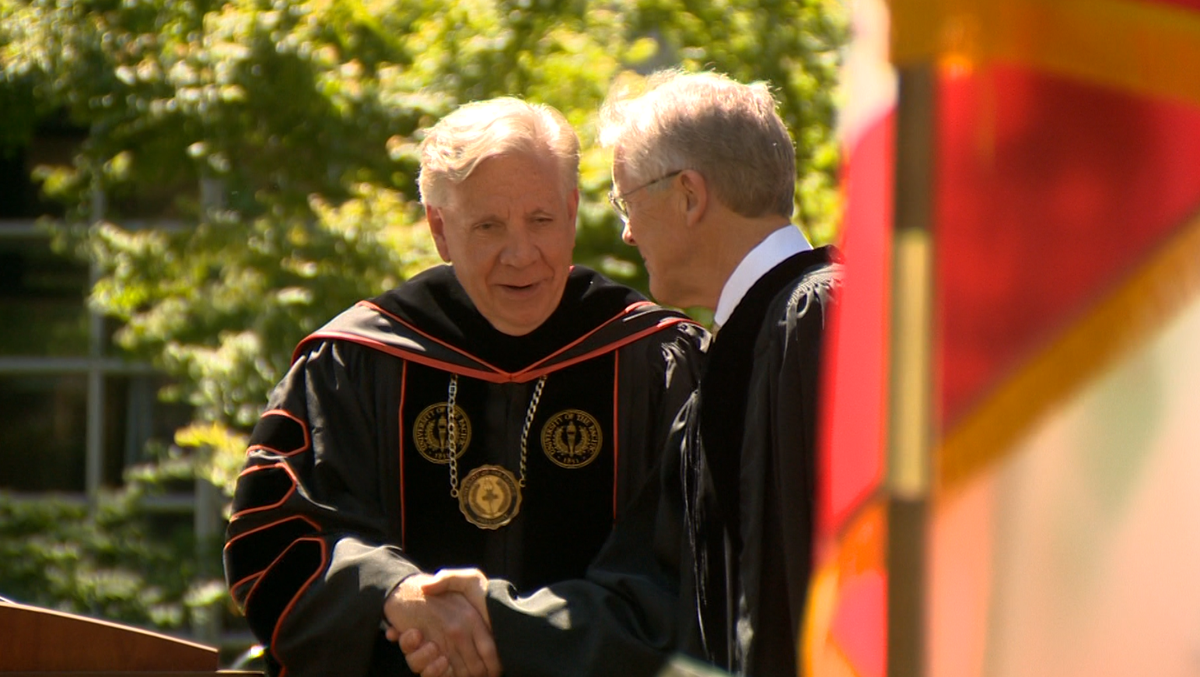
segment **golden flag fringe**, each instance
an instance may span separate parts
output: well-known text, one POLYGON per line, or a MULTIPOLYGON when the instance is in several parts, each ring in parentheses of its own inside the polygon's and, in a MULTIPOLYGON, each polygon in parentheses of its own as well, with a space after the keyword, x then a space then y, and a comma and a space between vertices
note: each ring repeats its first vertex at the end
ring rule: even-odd
POLYGON ((1038 421, 1105 368, 1152 338, 1200 294, 1200 215, 1196 216, 1120 287, 1101 301, 1058 339, 1009 378, 957 426, 950 430, 935 454, 935 495, 945 495, 964 485, 972 477, 1016 448, 1015 443, 1038 421))

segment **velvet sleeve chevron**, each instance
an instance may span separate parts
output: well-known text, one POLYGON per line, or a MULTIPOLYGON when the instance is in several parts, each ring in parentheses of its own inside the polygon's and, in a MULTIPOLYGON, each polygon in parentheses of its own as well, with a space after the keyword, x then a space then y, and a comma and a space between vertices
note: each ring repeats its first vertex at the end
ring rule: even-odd
POLYGON ((252 433, 244 468, 237 482, 224 553, 227 584, 256 637, 267 646, 268 672, 273 675, 364 675, 381 665, 402 664, 403 656, 383 639, 380 629, 384 597, 398 582, 418 570, 393 543, 384 505, 387 490, 378 482, 387 459, 379 458, 385 427, 377 424, 379 416, 373 385, 384 380, 389 366, 359 347, 323 341, 308 348, 273 393, 269 405, 252 433))

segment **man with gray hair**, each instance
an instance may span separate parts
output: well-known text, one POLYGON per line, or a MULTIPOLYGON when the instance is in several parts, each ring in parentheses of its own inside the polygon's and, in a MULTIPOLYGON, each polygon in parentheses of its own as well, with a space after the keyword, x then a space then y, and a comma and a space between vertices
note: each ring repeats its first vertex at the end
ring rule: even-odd
POLYGON ((738 674, 765 675, 794 674, 810 570, 818 392, 823 330, 841 278, 832 248, 813 250, 799 229, 790 224, 796 173, 793 145, 769 89, 762 82, 746 86, 714 73, 685 74, 670 72, 651 78, 648 91, 636 97, 611 100, 605 108, 602 141, 614 148, 612 203, 624 220, 623 240, 638 247, 650 271, 651 293, 660 302, 681 307, 699 306, 712 309, 718 329, 698 391, 687 406, 683 453, 687 532, 692 544, 697 606, 707 659, 738 674))
MULTIPOLYGON (((651 76, 643 92, 615 91, 601 111, 601 142, 613 149, 612 205, 623 221, 623 240, 637 246, 646 263, 653 297, 672 306, 710 308, 718 327, 698 389, 680 413, 657 495, 618 527, 585 581, 571 581, 522 598, 511 587, 462 572, 444 577, 425 591, 458 590, 490 613, 500 655, 509 675, 653 675, 674 650, 689 653, 736 674, 774 677, 799 673, 798 650, 810 571, 818 391, 823 329, 840 284, 840 267, 831 248, 814 249, 792 223, 796 169, 792 142, 766 84, 740 84, 720 74, 668 72, 651 76), (684 555, 673 562, 674 540, 682 539, 684 555)), ((424 669, 434 652, 411 634, 401 639, 414 669, 424 669)))
POLYGON ((581 576, 656 463, 676 412, 695 386, 706 333, 684 315, 655 306, 637 293, 572 262, 578 201, 579 143, 564 116, 549 107, 505 98, 464 105, 429 130, 421 148, 420 190, 432 238, 446 265, 426 270, 392 291, 354 306, 299 343, 289 370, 252 433, 244 469, 238 479, 224 553, 227 583, 256 637, 264 644, 271 676, 407 674, 403 653, 388 637, 417 628, 449 656, 445 666, 457 675, 497 676, 501 670, 485 617, 459 595, 426 596, 420 586, 441 568, 476 567, 526 590, 581 576))

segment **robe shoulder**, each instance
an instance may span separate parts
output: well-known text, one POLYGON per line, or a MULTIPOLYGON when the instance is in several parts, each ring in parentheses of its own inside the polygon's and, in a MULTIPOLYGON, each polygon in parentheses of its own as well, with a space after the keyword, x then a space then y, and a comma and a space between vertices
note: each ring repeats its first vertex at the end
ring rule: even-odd
POLYGON ((682 313, 656 305, 631 289, 615 283, 579 265, 571 272, 561 305, 547 322, 525 338, 500 335, 471 306, 446 265, 418 276, 400 287, 376 298, 359 302, 301 341, 293 355, 293 362, 318 341, 330 340, 348 341, 393 356, 451 372, 495 382, 526 382, 567 366, 610 352, 641 339, 680 324, 697 324, 682 313), (529 358, 520 364, 498 364, 496 343, 510 342, 529 358))
POLYGON ((829 321, 826 315, 834 306, 842 284, 844 268, 837 250, 832 247, 824 247, 811 252, 812 256, 806 259, 800 273, 791 284, 787 285, 777 293, 770 304, 766 319, 767 325, 787 329, 814 311, 819 312, 822 323, 829 321))

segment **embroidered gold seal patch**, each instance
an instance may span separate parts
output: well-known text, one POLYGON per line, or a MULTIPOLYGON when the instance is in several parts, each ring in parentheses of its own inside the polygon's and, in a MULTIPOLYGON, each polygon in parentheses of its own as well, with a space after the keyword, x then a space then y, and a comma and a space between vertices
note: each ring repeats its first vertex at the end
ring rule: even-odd
POLYGON ((509 523, 519 512, 522 499, 520 488, 516 478, 508 469, 494 465, 484 465, 473 470, 463 479, 459 496, 460 508, 467 520, 478 527, 485 529, 496 529, 509 523))
POLYGON ((578 468, 588 465, 599 455, 603 437, 599 422, 588 413, 577 409, 570 409, 555 414, 544 425, 541 434, 542 447, 548 458, 557 465, 566 468, 578 468))
MULTIPOLYGON (((426 459, 434 463, 449 463, 449 422, 447 417, 448 405, 443 402, 427 406, 416 418, 413 425, 413 441, 419 453, 426 459)), ((470 443, 472 434, 470 422, 462 408, 455 404, 454 409, 455 437, 455 458, 461 458, 470 443)))

